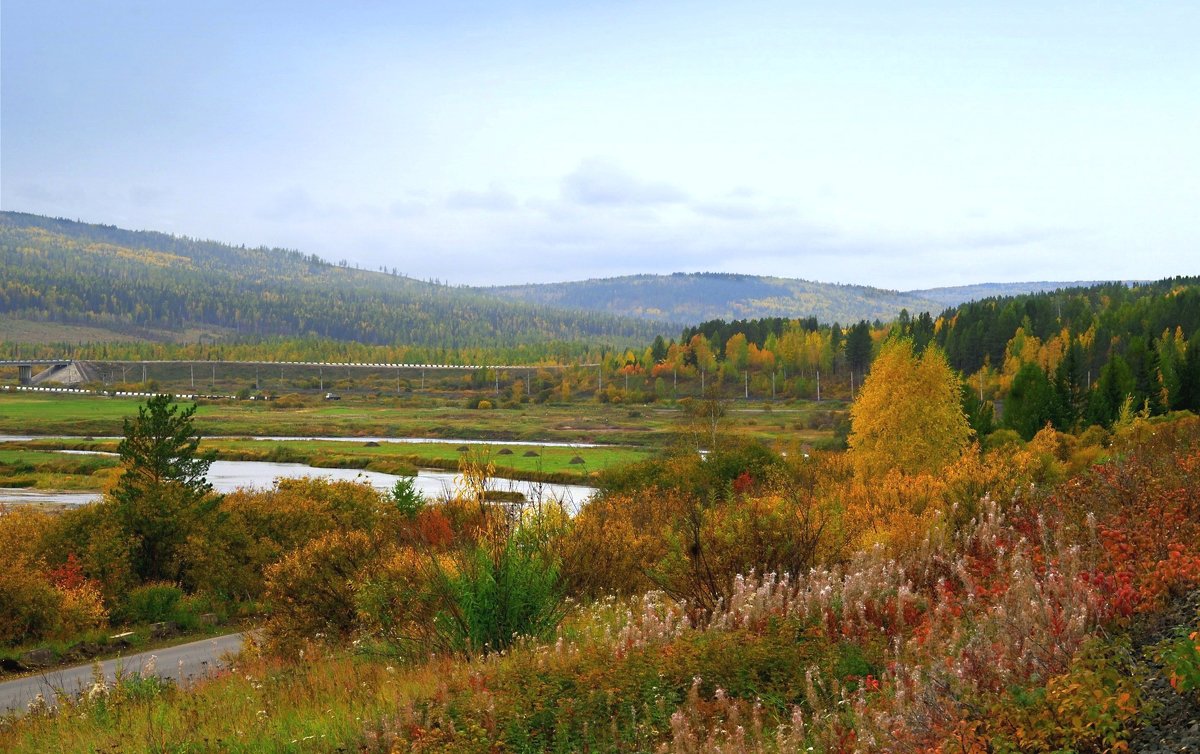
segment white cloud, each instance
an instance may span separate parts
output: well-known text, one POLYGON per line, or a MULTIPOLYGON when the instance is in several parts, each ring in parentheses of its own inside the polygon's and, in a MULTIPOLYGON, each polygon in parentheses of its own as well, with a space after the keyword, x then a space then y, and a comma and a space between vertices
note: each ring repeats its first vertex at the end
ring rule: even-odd
POLYGON ((562 180, 562 194, 565 199, 583 205, 616 206, 651 206, 681 203, 687 199, 687 194, 676 186, 663 182, 645 181, 637 178, 613 162, 594 158, 585 161, 573 172, 562 180))

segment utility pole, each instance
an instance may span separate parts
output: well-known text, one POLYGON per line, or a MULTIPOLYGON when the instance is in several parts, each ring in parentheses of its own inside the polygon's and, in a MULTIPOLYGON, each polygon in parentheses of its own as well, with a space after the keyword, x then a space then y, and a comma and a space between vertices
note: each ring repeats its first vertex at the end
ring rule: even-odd
POLYGON ((854 397, 854 379, 853 370, 850 370, 850 397, 852 401, 854 397))
POLYGON ((772 400, 775 400, 776 396, 776 374, 774 371, 771 378, 772 390, 772 400))
POLYGON ((142 373, 143 371, 142 379, 143 387, 147 381, 147 369, 145 363, 142 366, 142 373))
POLYGON ((705 390, 705 371, 701 370, 700 374, 701 378, 701 394, 703 394, 705 390))
POLYGON ((323 368, 319 366, 319 390, 323 392, 324 391, 323 382, 323 368))
POLYGON ((748 394, 748 370, 744 372, 744 398, 748 399, 749 395, 748 394))
POLYGON ((816 400, 818 403, 821 401, 820 392, 820 373, 818 368, 816 371, 816 400))
POLYGON ((190 370, 191 388, 193 391, 195 389, 194 372, 194 364, 190 364, 189 367, 190 370))
POLYGON ((216 364, 212 365, 212 370, 210 386, 210 390, 215 392, 215 365, 216 364))

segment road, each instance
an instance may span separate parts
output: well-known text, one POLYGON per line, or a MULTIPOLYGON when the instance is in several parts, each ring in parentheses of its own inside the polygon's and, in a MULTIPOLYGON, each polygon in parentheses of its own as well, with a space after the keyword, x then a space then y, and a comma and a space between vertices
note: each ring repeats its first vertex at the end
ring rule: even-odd
MULTIPOLYGON (((237 633, 154 650, 102 662, 101 665, 107 681, 111 683, 119 670, 126 674, 141 670, 153 654, 156 658, 154 671, 156 675, 178 682, 204 677, 223 665, 221 658, 228 653, 240 651, 243 634, 237 633)), ((49 704, 54 705, 55 689, 74 694, 92 687, 93 666, 89 664, 59 669, 0 683, 0 715, 26 710, 29 704, 40 692, 49 704)))

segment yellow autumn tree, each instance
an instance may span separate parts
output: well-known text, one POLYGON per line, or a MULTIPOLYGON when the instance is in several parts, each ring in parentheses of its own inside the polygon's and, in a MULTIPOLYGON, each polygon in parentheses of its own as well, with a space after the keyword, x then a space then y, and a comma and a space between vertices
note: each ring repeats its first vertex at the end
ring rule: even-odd
POLYGON ((876 477, 894 469, 907 473, 937 473, 960 457, 971 441, 972 432, 961 406, 961 383, 939 348, 930 345, 921 357, 915 356, 911 340, 900 338, 886 342, 851 408, 850 455, 857 475, 862 479, 876 477))

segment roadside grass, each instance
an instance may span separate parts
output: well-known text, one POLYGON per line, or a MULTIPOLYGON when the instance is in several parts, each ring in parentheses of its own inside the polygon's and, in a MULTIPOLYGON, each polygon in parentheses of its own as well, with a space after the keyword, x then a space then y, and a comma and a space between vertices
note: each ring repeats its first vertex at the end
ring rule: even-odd
POLYGON ((369 721, 388 719, 417 699, 428 698, 451 686, 465 687, 468 673, 464 665, 444 659, 400 672, 380 661, 347 655, 296 662, 246 658, 215 678, 202 680, 184 689, 165 685, 155 693, 138 696, 123 694, 120 686, 92 699, 64 700, 59 714, 0 722, 0 747, 9 752, 44 752, 50 739, 59 751, 145 752, 149 751, 228 752, 299 752, 332 751, 347 742, 367 740, 369 721))

